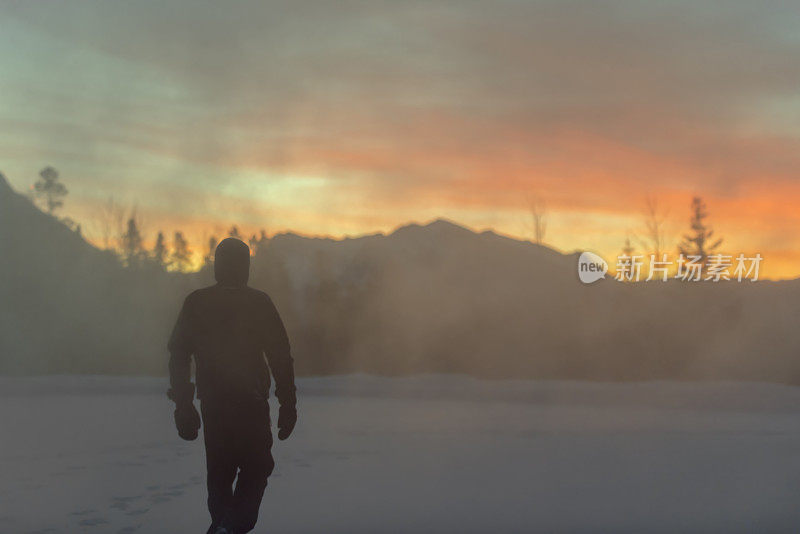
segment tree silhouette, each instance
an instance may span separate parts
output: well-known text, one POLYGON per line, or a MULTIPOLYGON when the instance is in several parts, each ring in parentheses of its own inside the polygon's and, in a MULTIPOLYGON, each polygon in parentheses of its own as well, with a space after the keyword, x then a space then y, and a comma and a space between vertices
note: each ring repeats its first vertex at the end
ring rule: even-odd
POLYGON ((251 250, 251 254, 254 256, 258 248, 266 243, 268 239, 266 233, 263 228, 258 236, 256 233, 252 234, 249 240, 249 245, 251 250))
POLYGON ((242 236, 237 226, 233 225, 229 231, 228 233, 229 237, 231 237, 242 240, 242 236))
POLYGON ((656 197, 652 196, 648 196, 645 200, 644 220, 645 226, 645 240, 642 240, 644 245, 649 246, 651 252, 655 257, 660 259, 666 247, 666 242, 665 229, 667 214, 661 210, 656 197))
POLYGON ((630 237, 626 237, 625 243, 622 249, 621 257, 631 258, 635 250, 634 246, 632 245, 630 237))
POLYGON ((214 262, 215 251, 218 243, 216 236, 212 235, 208 241, 208 245, 207 252, 205 256, 204 261, 205 265, 209 266, 213 264, 214 262))
POLYGON ((116 249, 124 232, 125 212, 124 208, 114 200, 113 196, 109 196, 105 203, 97 210, 93 227, 96 233, 100 234, 102 241, 104 250, 112 250, 116 249))
POLYGON ((122 235, 121 242, 123 260, 128 267, 139 267, 144 256, 143 241, 134 212, 128 220, 125 233, 122 235))
POLYGON ((713 241, 714 232, 711 228, 705 221, 708 216, 707 208, 705 203, 700 196, 694 196, 691 204, 690 233, 685 235, 682 241, 679 245, 679 252, 685 256, 695 256, 699 257, 698 264, 705 265, 710 254, 714 253, 723 242, 722 237, 713 241))
POLYGON ((192 252, 189 248, 188 244, 181 231, 176 231, 174 235, 172 258, 171 264, 177 271, 184 272, 190 268, 191 264, 191 256, 192 252))
POLYGON ((166 268, 167 264, 167 260, 168 252, 165 240, 165 237, 162 231, 158 231, 157 238, 152 253, 152 258, 155 263, 162 269, 166 268))
POLYGON ((547 208, 544 200, 538 197, 529 199, 529 207, 533 228, 534 238, 534 242, 541 245, 544 240, 547 228, 547 208))
POLYGON ((615 278, 620 281, 628 282, 639 281, 640 271, 640 262, 634 256, 635 248, 631 242, 630 235, 626 239, 620 255, 617 258, 615 278))
POLYGON ((56 209, 62 207, 64 203, 63 198, 69 193, 65 185, 59 181, 59 173, 55 168, 48 166, 40 171, 40 178, 34 185, 35 195, 44 201, 47 212, 52 215, 56 209))

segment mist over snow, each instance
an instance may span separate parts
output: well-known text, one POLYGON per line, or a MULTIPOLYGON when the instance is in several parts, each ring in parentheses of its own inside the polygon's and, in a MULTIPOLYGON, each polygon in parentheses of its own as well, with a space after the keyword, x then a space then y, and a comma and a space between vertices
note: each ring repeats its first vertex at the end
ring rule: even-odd
MULTIPOLYGON (((614 380, 671 379, 735 379, 796 383, 800 378, 800 331, 793 327, 800 311, 800 282, 654 283, 622 284, 609 279, 585 286, 577 277, 577 256, 489 232, 477 233, 447 220, 405 225, 389 233, 339 240, 305 237, 286 232, 260 242, 252 259, 251 285, 270 293, 288 328, 299 375, 320 375, 361 372, 389 375, 430 372, 466 374, 484 378, 509 377, 614 380)), ((67 373, 162 375, 166 372, 166 340, 185 294, 214 282, 209 266, 196 273, 167 272, 152 264, 126 269, 113 253, 96 249, 58 220, 39 210, 0 180, 0 303, 0 372, 16 374, 67 373)))

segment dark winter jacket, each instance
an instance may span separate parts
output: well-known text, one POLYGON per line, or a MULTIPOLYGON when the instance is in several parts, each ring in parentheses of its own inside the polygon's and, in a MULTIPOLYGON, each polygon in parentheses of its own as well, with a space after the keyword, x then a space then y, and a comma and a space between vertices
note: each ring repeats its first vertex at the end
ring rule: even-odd
POLYGON ((171 391, 170 396, 177 401, 191 399, 193 389, 190 379, 191 356, 195 356, 198 399, 233 401, 238 399, 267 398, 270 386, 270 370, 276 382, 275 394, 282 406, 295 406, 294 371, 287 334, 278 312, 267 294, 247 286, 249 267, 249 248, 240 240, 230 238, 222 241, 215 252, 215 285, 195 291, 186 298, 168 344, 171 391))

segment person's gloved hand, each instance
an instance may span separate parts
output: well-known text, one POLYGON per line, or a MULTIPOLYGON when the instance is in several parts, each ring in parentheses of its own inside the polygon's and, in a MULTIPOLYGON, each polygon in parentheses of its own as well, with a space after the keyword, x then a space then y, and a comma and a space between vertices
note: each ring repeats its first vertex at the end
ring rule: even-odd
POLYGON ((201 425, 201 421, 200 416, 193 403, 184 403, 176 404, 176 408, 174 412, 174 418, 176 427, 181 438, 188 441, 195 440, 198 436, 198 432, 201 425))
POLYGON ((297 422, 297 411, 295 406, 280 406, 279 411, 279 416, 277 425, 279 430, 278 435, 279 440, 284 440, 288 438, 292 432, 297 422))

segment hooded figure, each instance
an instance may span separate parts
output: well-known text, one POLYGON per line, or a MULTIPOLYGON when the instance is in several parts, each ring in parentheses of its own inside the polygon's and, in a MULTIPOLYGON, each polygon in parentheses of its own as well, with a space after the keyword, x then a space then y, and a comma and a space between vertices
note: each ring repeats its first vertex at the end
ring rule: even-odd
POLYGON ((284 440, 291 434, 297 419, 293 364, 287 334, 276 308, 267 294, 247 286, 250 258, 249 246, 237 239, 227 238, 215 250, 215 285, 195 291, 186 298, 169 341, 170 398, 175 401, 175 421, 179 436, 187 440, 196 439, 201 425, 200 416, 193 404, 195 386, 191 381, 191 358, 195 359, 197 395, 200 399, 206 451, 208 506, 212 519, 209 534, 237 534, 249 532, 254 528, 268 477, 274 468, 268 399, 270 384, 270 372, 276 383, 275 394, 280 404, 278 423, 279 439, 284 440))
POLYGON ((250 249, 243 241, 233 238, 226 238, 217 247, 215 251, 215 256, 214 269, 216 281, 220 284, 227 287, 245 286, 249 278, 250 254, 250 249))

